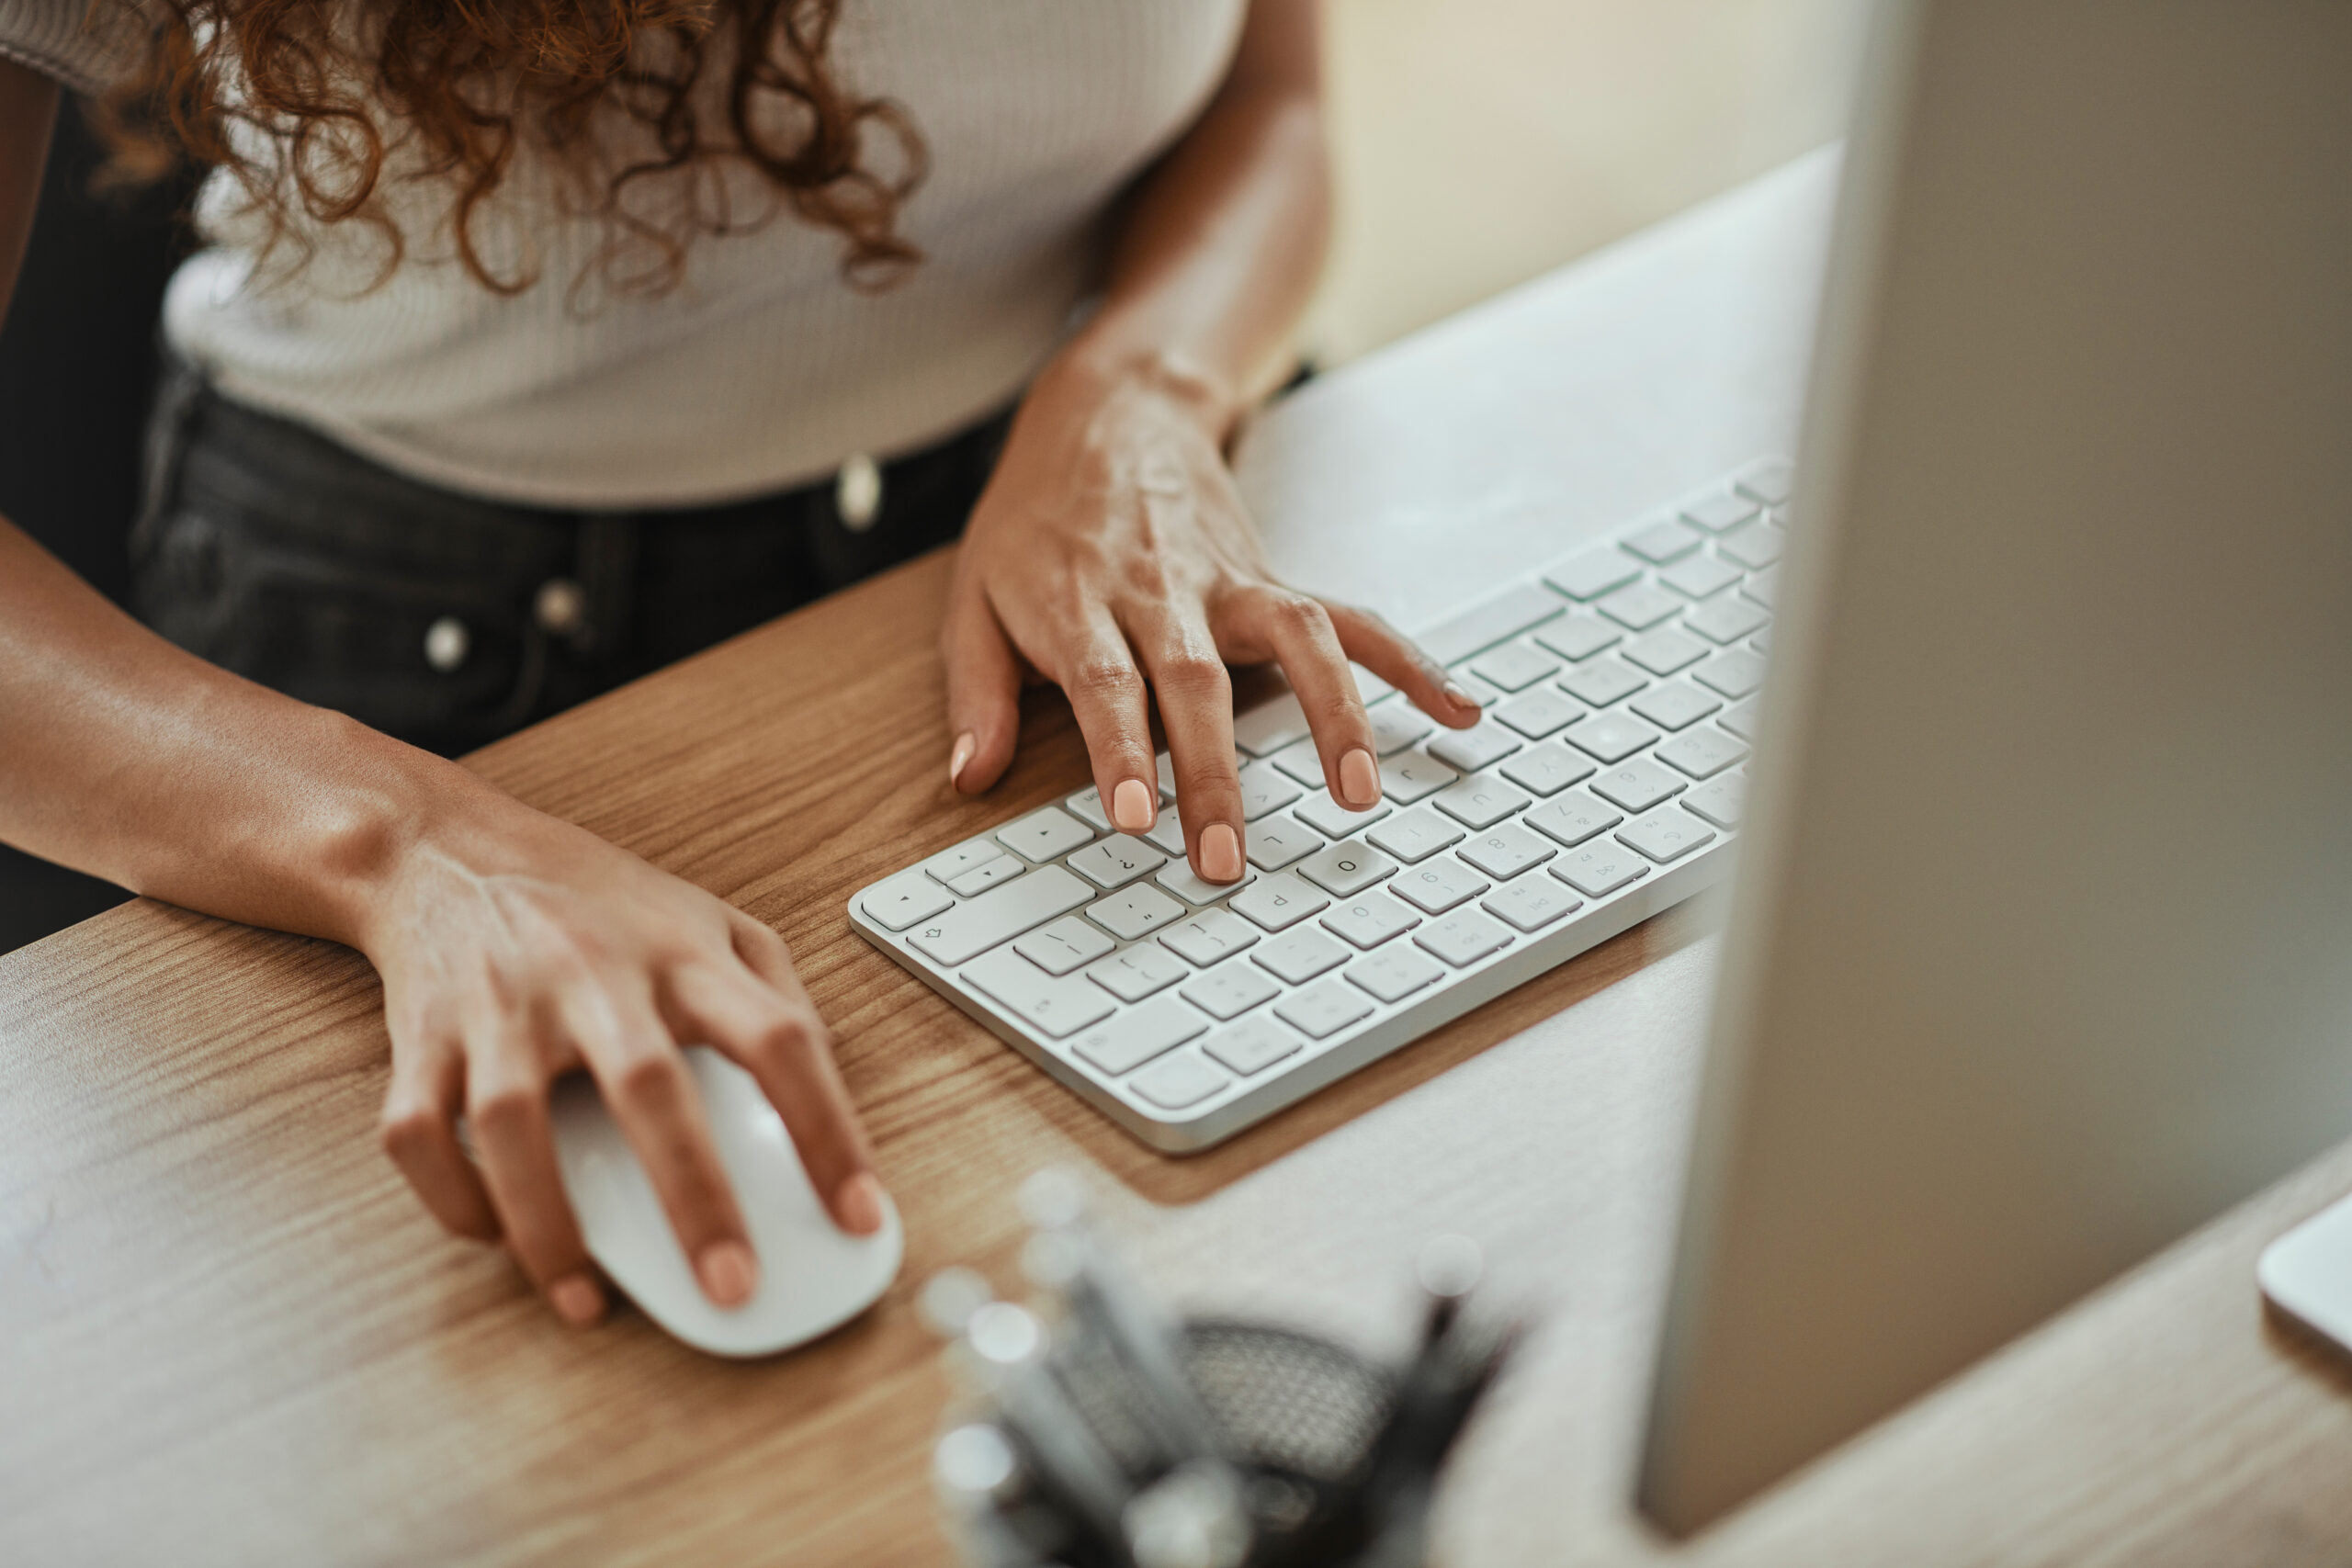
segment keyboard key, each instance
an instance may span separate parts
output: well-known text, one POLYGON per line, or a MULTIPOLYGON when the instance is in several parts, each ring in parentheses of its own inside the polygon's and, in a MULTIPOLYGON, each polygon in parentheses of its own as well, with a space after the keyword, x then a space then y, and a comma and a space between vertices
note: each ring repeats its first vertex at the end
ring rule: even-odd
POLYGON ((1697 607, 1686 618, 1683 625, 1719 644, 1734 644, 1769 624, 1770 616, 1764 608, 1740 596, 1732 596, 1697 607))
POLYGON ((1208 1099, 1233 1080, 1198 1056, 1189 1054, 1168 1058, 1143 1071, 1133 1080, 1131 1088, 1141 1098, 1167 1111, 1182 1110, 1208 1099))
POLYGON ((1323 846, 1324 838, 1285 814, 1252 823, 1246 831, 1249 862, 1262 871, 1278 871, 1323 846))
POLYGON ((1623 635, 1623 628, 1583 612, 1577 612, 1536 634, 1535 642, 1573 661, 1580 661, 1620 640, 1623 635))
POLYGON ((1473 910, 1462 910, 1427 925, 1413 936, 1416 944, 1455 967, 1464 967, 1510 944, 1514 938, 1493 920, 1473 910))
POLYGON ((1113 951, 1116 944, 1099 929, 1076 916, 1066 917, 1024 936, 1014 944, 1014 949, 1051 976, 1061 976, 1113 951))
POLYGON ((1363 994, 1334 976, 1294 993, 1272 1009, 1273 1015, 1313 1039, 1321 1040, 1370 1015, 1374 1006, 1363 994))
POLYGON ((895 933, 954 906, 955 900, 945 888, 918 870, 909 870, 889 878, 867 890, 861 897, 861 908, 868 918, 895 933))
POLYGON ((1136 1002, 1183 978, 1190 971, 1180 960, 1152 944, 1139 944, 1092 964, 1084 972, 1086 976, 1125 1002, 1136 1002))
POLYGON ((1399 873, 1390 884, 1390 890, 1427 914, 1439 915, 1488 890, 1493 884, 1450 856, 1437 857, 1399 873))
POLYGON ((1099 1022, 1115 1010, 1114 1004, 1100 990, 1077 978, 1050 976, 1008 946, 991 953, 960 970, 958 977, 1007 1008, 1033 1028, 1050 1038, 1060 1039, 1099 1022))
POLYGON ((1555 846, 1515 824, 1506 824, 1473 836, 1458 852, 1464 862, 1498 880, 1508 880, 1556 853, 1555 846))
POLYGON ((1208 1021, 1172 997, 1164 997, 1122 1013, 1083 1032, 1072 1043, 1072 1054, 1111 1077, 1119 1077, 1208 1031, 1208 1021))
POLYGON ((1717 548, 1723 556, 1748 570, 1761 570, 1776 564, 1782 555, 1785 545, 1785 531, 1766 522, 1759 522, 1744 526, 1723 538, 1717 548))
POLYGON ((1713 651, 1708 644, 1679 630, 1668 628, 1634 640, 1623 649, 1625 659, 1658 676, 1671 675, 1713 651))
POLYGON ((1534 584, 1518 584, 1422 633, 1418 640, 1421 649, 1441 664, 1449 666, 1560 615, 1566 607, 1558 597, 1534 584))
POLYGON ((1228 907, 1268 931, 1283 931, 1329 906, 1329 897, 1288 872, 1266 875, 1232 899, 1228 907))
POLYGON ((1705 536, 1677 519, 1666 518, 1643 527, 1622 540, 1623 547, 1653 564, 1663 565, 1687 555, 1703 542, 1705 536))
POLYGON ((1216 884, 1201 879, 1185 860, 1176 859, 1162 866, 1154 875, 1154 881, 1166 891, 1193 905, 1210 904, 1226 897, 1254 881, 1258 873, 1245 866, 1242 878, 1234 883, 1216 884))
POLYGON ((1395 691, 1394 687, 1381 678, 1360 665, 1350 664, 1349 673, 1357 690, 1360 701, 1367 706, 1395 691))
POLYGON ((1166 864, 1168 858, 1141 839, 1120 834, 1098 842, 1069 856, 1065 863, 1101 888, 1115 889, 1166 864))
POLYGON ((1769 655, 1770 634, 1768 630, 1759 633, 1748 639, 1747 647, 1759 654, 1769 655))
POLYGON ((1223 1022, 1261 1004, 1280 994, 1281 988, 1271 977, 1250 964, 1227 964, 1197 976, 1180 989, 1179 996, 1223 1022))
POLYGON ((1779 567, 1775 567, 1751 573, 1739 591, 1741 594, 1754 601, 1768 610, 1775 608, 1779 573, 1779 567))
POLYGON ((1113 831, 1113 826, 1100 798, 1099 788, 1091 787, 1069 797, 1063 804, 1069 810, 1091 826, 1098 833, 1113 831))
POLYGON ((1402 814, 1364 834, 1367 841, 1402 863, 1413 863, 1460 840, 1464 831, 1459 825, 1425 806, 1402 814))
POLYGON ((1533 932, 1580 907, 1584 901, 1546 878, 1535 877, 1510 884, 1484 899, 1481 908, 1524 932, 1533 932))
POLYGON ((1265 1014, 1259 1014, 1218 1030, 1204 1045, 1205 1054, 1238 1075, 1248 1077, 1298 1052, 1304 1046, 1297 1035, 1265 1014))
POLYGON ((1558 741, 1532 749, 1510 760, 1499 771, 1503 778, 1540 796, 1548 796, 1588 777, 1594 770, 1594 762, 1558 741))
POLYGON ((1739 581, 1743 574, 1742 569, 1708 555, 1695 555, 1658 572, 1659 581, 1670 588, 1693 599, 1705 599, 1739 581))
POLYGON ((1254 928, 1223 909, 1208 909, 1191 916, 1162 931, 1157 940, 1197 967, 1206 968, 1255 944, 1261 938, 1254 928))
POLYGON ((1436 728, 1434 719, 1397 697, 1383 703, 1368 711, 1376 756, 1387 756, 1414 744, 1436 728))
POLYGON ((954 878, 981 866, 1003 854, 1003 850, 993 838, 984 837, 970 840, 937 853, 922 863, 921 870, 943 885, 952 883, 954 878))
POLYGON ((1542 577, 1555 588, 1578 601, 1589 601, 1636 580, 1643 570, 1639 560, 1611 545, 1581 551, 1544 569, 1542 577))
POLYGON ((1120 891, 1088 907, 1086 915, 1122 940, 1134 941, 1187 915, 1186 906, 1147 883, 1120 891))
POLYGON ((1352 954, 1352 950, 1315 926, 1305 926, 1271 940, 1252 955, 1252 960, 1290 985, 1301 985, 1339 965, 1352 954))
POLYGON ((1758 701, 1752 698, 1737 705, 1724 713, 1718 721, 1726 730, 1743 739, 1752 743, 1755 739, 1758 701))
POLYGON ((1596 715, 1567 731, 1566 739, 1603 763, 1615 762, 1659 739, 1659 731, 1623 712, 1596 715))
POLYGON ((1375 848, 1358 840, 1345 840, 1329 845, 1304 861, 1297 868, 1297 873, 1336 897, 1347 898, 1396 873, 1398 863, 1375 848))
POLYGON ((1388 816, 1394 808, 1385 801, 1361 812, 1344 806, 1324 790, 1311 791, 1291 814, 1328 838, 1343 838, 1361 831, 1388 816))
POLYGON ((1507 692, 1517 692, 1555 672, 1561 666, 1560 659, 1524 641, 1514 641, 1493 649, 1471 661, 1470 671, 1495 687, 1507 692))
POLYGON ((1579 716, 1583 710, 1554 687, 1546 685, 1515 696, 1493 711, 1495 718, 1532 741, 1549 737, 1579 716))
POLYGON ((1235 716, 1234 732, 1237 747, 1250 757, 1264 758, 1311 733, 1296 695, 1286 694, 1235 716))
POLYGON ((1383 1001, 1395 1002, 1423 988, 1445 974, 1444 967, 1411 945, 1399 945, 1359 961, 1345 971, 1345 978, 1383 1001))
POLYGON ((1297 740, 1274 753, 1267 760, 1306 789, 1324 789, 1326 785, 1325 773, 1320 755, 1312 738, 1297 740))
POLYGON ((1175 801, 1177 795, 1173 763, 1170 754, 1162 750, 1156 757, 1158 782, 1161 799, 1164 803, 1175 801))
POLYGON ((1632 813, 1644 812, 1687 787, 1685 781, 1647 760, 1638 759, 1604 770, 1591 786, 1596 794, 1632 813))
POLYGON ((1723 707, 1722 698, 1680 682, 1665 683, 1634 699, 1629 705, 1630 711, 1668 730, 1680 730, 1723 707))
POLYGON ((1694 677, 1702 683, 1735 700, 1749 695, 1760 686, 1766 666, 1763 658, 1744 649, 1731 649, 1721 654, 1694 671, 1694 677))
POLYGON ((1601 602, 1599 606, 1602 614, 1633 630, 1645 630, 1668 619, 1682 607, 1683 601, 1661 588, 1646 583, 1640 583, 1621 590, 1601 602))
POLYGON ((1268 761, 1253 761, 1240 770, 1238 777, 1245 821, 1252 822, 1298 799, 1302 792, 1300 786, 1268 761))
POLYGON ((1601 840, 1588 847, 1569 852, 1550 866, 1550 874, 1569 884, 1589 897, 1600 897, 1647 874, 1649 863, 1611 840, 1601 840))
POLYGON ((1322 925, 1359 949, 1371 949, 1408 931, 1419 923, 1419 918, 1376 889, 1359 897, 1336 906, 1323 918, 1322 925))
POLYGON ((1573 848, 1624 820, 1622 813, 1579 790, 1529 812, 1521 821, 1565 847, 1573 848))
POLYGON ((1712 533, 1722 534, 1756 517, 1761 510, 1760 502, 1729 491, 1722 491, 1683 505, 1679 512, 1681 518, 1712 533))
POLYGON ((919 924, 909 939, 911 944, 941 964, 957 965, 1074 909, 1093 896, 1086 884, 1057 864, 1040 868, 919 924))
POLYGON ((1659 863, 1668 863, 1716 839, 1716 831, 1691 814, 1677 807, 1631 823, 1618 831, 1617 838, 1659 863))
POLYGON ((1418 748, 1382 760, 1378 773, 1385 796, 1397 806, 1408 806, 1453 783, 1459 775, 1418 748))
POLYGON ((1094 829, 1057 807, 1047 806, 998 830, 995 838, 1006 847, 1032 863, 1048 862, 1094 839, 1094 829))
POLYGON ((1489 708, 1501 700, 1503 694, 1473 674, 1465 667, 1453 671, 1453 681, 1469 695, 1474 705, 1483 710, 1489 708))
POLYGON ((1620 660, 1611 658, 1575 671, 1561 680, 1561 687, 1591 707, 1605 707, 1649 685, 1647 678, 1620 660))
POLYGON ((1745 776, 1727 773, 1692 790, 1680 804, 1717 828, 1731 831, 1739 826, 1744 806, 1745 776))
POLYGON ((1153 826, 1143 835, 1143 839, 1172 860, 1182 861, 1187 852, 1179 811, 1164 805, 1159 812, 1153 826))
POLYGON ((1662 745, 1653 755, 1696 779, 1706 779, 1746 758, 1748 749, 1713 727, 1694 729, 1662 745))
POLYGON ((1467 777, 1431 798, 1430 804, 1473 830, 1486 829, 1528 806, 1531 795, 1497 777, 1467 777))
POLYGON ((1021 875, 1028 869, 1021 861, 1010 855, 1000 853, 993 858, 950 879, 946 886, 958 897, 971 897, 1021 875))
POLYGON ((1768 457, 1751 462, 1735 477, 1735 488, 1739 493, 1768 505, 1780 506, 1786 504, 1792 491, 1793 466, 1785 459, 1768 457))
POLYGON ((1449 732, 1426 747, 1431 757, 1464 773, 1476 773, 1520 749, 1521 742, 1517 735, 1488 717, 1471 729, 1449 732))

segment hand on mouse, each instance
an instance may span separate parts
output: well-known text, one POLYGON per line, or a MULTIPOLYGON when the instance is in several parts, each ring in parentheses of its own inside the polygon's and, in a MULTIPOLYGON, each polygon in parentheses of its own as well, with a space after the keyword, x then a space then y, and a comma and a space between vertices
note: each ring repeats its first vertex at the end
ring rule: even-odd
POLYGON ((759 1268, 680 1047, 707 1042, 752 1073, 785 1120, 819 1195, 845 1232, 869 1235, 883 1224, 882 1189, 831 1054, 829 1038, 775 932, 714 897, 581 829, 482 787, 435 817, 402 852, 359 942, 383 977, 394 1068, 381 1122, 384 1147, 432 1213, 453 1233, 485 1240, 501 1238, 564 1320, 581 1325, 602 1315, 605 1295, 562 1189, 549 1122, 549 1085, 566 1070, 586 1067, 649 1176, 706 1295, 723 1307, 749 1299, 759 1268), (479 1166, 461 1150, 454 1122, 464 1111, 479 1166))
POLYGON ((1245 821, 1236 761, 1229 665, 1277 660, 1302 703, 1333 798, 1362 810, 1379 801, 1378 750, 1348 665, 1360 662, 1442 724, 1467 728, 1481 710, 1425 653, 1372 613, 1290 590, 1274 580, 1219 448, 1227 420, 1212 395, 1165 377, 1097 366, 1077 352, 1059 358, 1035 384, 1017 416, 997 470, 967 526, 942 635, 948 685, 951 783, 966 795, 991 786, 1012 760, 1024 670, 1062 685, 1084 736, 1105 812, 1124 832, 1148 830, 1159 800, 1146 691, 1155 699, 1168 740, 1191 865, 1205 881, 1229 883, 1243 874, 1245 821))

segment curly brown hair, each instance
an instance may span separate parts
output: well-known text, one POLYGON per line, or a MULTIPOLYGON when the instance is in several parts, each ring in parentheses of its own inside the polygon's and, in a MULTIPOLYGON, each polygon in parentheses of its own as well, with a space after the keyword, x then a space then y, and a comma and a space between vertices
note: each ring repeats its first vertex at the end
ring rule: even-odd
POLYGON ((897 228, 900 206, 924 175, 928 154, 907 110, 888 98, 861 97, 834 76, 827 58, 842 0, 117 0, 134 8, 149 44, 140 67, 93 106, 116 180, 154 180, 190 162, 230 171, 265 228, 264 254, 306 242, 296 215, 320 225, 356 220, 373 225, 390 244, 382 278, 399 265, 410 238, 384 201, 388 184, 425 186, 440 195, 449 239, 468 275, 496 292, 518 293, 537 280, 528 257, 503 275, 486 258, 476 223, 522 153, 550 156, 607 234, 595 265, 621 292, 660 292, 677 284, 696 234, 739 232, 773 219, 775 209, 741 217, 695 181, 728 159, 747 161, 799 218, 842 236, 843 276, 857 288, 884 288, 921 258, 897 228), (695 89, 713 53, 731 55, 723 124, 714 136, 695 89), (869 127, 895 140, 896 168, 880 173, 866 156, 869 127), (675 182, 647 216, 628 199, 667 175, 675 182))

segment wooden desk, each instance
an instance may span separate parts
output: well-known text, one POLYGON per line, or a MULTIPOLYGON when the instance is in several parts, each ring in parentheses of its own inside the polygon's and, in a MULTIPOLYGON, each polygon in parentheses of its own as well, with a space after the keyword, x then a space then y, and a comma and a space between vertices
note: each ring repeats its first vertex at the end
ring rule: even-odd
MULTIPOLYGON (((1427 1234, 1465 1229, 1487 1243, 1499 1288, 1539 1306, 1545 1328, 1454 1473, 1443 1526, 1452 1563, 2352 1562, 2352 1376, 2263 1323, 2251 1275, 2259 1245, 2352 1183, 2352 1147, 2338 1151, 2047 1325, 1687 1549, 1659 1544, 1623 1505, 1667 1254, 1685 1114, 1713 960, 1702 910, 1657 919, 1202 1159, 1174 1162, 1136 1146, 849 933, 842 903, 854 885, 1080 784, 1080 749, 1057 701, 1035 705, 1018 768, 987 802, 956 806, 941 785, 940 686, 930 642, 947 562, 928 558, 488 750, 477 765, 522 797, 627 844, 781 928, 830 1018, 910 1236, 902 1280, 860 1324, 806 1353, 748 1367, 699 1358, 628 1312, 585 1336, 561 1330, 499 1256, 442 1237, 374 1148, 386 1048, 371 973, 349 952, 137 903, 0 961, 0 1563, 505 1562, 938 1563, 925 1452, 945 1391, 909 1300, 932 1269, 968 1261, 1010 1283, 1017 1179, 1049 1161, 1094 1172, 1148 1270, 1193 1301, 1340 1325, 1376 1344, 1403 1328, 1408 1259, 1427 1234)), ((1380 603, 1410 625, 1632 511, 1789 439, 1833 170, 1817 157, 1308 389, 1254 434, 1241 468, 1283 565, 1299 581, 1380 603)))

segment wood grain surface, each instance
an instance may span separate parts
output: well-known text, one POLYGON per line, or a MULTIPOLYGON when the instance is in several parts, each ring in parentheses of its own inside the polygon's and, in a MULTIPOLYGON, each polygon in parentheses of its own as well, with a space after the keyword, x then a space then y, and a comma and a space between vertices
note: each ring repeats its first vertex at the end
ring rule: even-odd
MULTIPOLYGON (((374 976, 352 953, 140 901, 0 960, 0 1564, 757 1563, 886 1565, 948 1562, 925 1483, 928 1444, 953 1397, 910 1298, 933 1269, 967 1262, 1011 1288, 1018 1180, 1048 1163, 1086 1173, 1144 1269, 1181 1302, 1314 1324, 1378 1349, 1406 1331, 1411 1253, 1442 1229, 1477 1236, 1493 1260, 1493 1293, 1537 1324, 1531 1348, 1450 1473, 1441 1527, 1448 1563, 2352 1564, 2352 1371, 2261 1314, 2252 1268, 2261 1245, 2352 1185, 2352 1146, 2338 1150, 2144 1265, 1689 1544, 1660 1542, 1625 1506, 1714 958, 1702 906, 1657 919, 1207 1155, 1175 1160, 1136 1145, 851 933, 842 906, 854 886, 1084 784, 1080 745, 1057 696, 1034 697, 1014 772, 981 803, 948 794, 933 633, 949 559, 921 560, 519 736, 472 759, 486 776, 731 900, 784 932, 826 1015, 909 1232, 905 1270, 874 1312, 802 1353, 741 1365, 686 1351, 628 1308, 588 1334, 560 1328, 501 1255, 443 1236, 374 1146, 388 1053, 374 976)), ((1832 166, 1817 159, 1301 394, 1254 436, 1240 468, 1279 563, 1415 622, 1633 509, 1787 438, 1832 166), (1464 519, 1433 555, 1429 516, 1449 505, 1464 519)))

